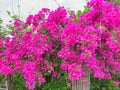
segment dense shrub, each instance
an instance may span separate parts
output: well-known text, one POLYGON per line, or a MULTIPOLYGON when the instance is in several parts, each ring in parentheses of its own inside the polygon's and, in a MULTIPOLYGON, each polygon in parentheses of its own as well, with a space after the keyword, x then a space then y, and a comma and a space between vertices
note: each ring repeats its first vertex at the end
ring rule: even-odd
MULTIPOLYGON (((26 88, 34 89, 38 83, 42 84, 46 82, 47 76, 51 76, 51 78, 57 78, 62 76, 60 70, 62 69, 68 73, 68 79, 71 81, 80 79, 84 76, 86 71, 89 71, 91 75, 92 75, 96 78, 102 79, 106 78, 107 79, 112 79, 112 74, 117 74, 120 70, 120 16, 120 9, 111 2, 106 2, 103 0, 92 0, 87 4, 90 8, 89 11, 79 16, 67 11, 64 7, 60 7, 54 11, 44 8, 35 15, 29 15, 25 22, 19 19, 15 20, 13 30, 11 34, 14 37, 10 38, 9 37, 5 38, 3 36, 1 41, 0 39, 0 73, 3 75, 13 75, 17 73, 22 74, 26 82, 25 84, 26 88)), ((119 82, 115 80, 115 85, 118 86, 119 82)))

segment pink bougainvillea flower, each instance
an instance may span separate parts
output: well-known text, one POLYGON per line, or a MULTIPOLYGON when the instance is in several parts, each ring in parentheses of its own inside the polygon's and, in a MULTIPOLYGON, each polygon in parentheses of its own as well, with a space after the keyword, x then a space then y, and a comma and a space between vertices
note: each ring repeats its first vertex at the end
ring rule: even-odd
POLYGON ((59 72, 55 71, 55 73, 54 71, 52 77, 56 78, 59 77, 60 73, 59 75, 59 72))
POLYGON ((119 82, 118 81, 114 81, 114 85, 117 86, 119 85, 119 82))

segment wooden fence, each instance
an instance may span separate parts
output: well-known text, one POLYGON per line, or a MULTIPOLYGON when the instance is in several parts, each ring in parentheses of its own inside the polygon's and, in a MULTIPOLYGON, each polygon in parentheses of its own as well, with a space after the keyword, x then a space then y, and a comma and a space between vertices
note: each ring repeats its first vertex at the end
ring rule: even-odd
POLYGON ((82 79, 72 82, 72 90, 90 90, 90 76, 89 72, 86 72, 85 78, 84 76, 82 79))

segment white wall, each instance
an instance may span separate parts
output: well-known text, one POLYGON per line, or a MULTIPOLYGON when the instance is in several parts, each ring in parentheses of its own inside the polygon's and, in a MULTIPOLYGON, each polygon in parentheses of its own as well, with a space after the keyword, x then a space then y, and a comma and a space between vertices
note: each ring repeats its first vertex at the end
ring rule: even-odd
MULTIPOLYGON (((54 9, 58 7, 57 2, 56 4, 55 0, 0 0, 0 19, 1 17, 4 21, 4 24, 6 24, 9 20, 10 19, 7 14, 6 12, 7 10, 13 13, 14 14, 19 14, 17 15, 21 14, 19 15, 24 19, 30 14, 28 13, 33 13, 33 14, 38 12, 40 9, 45 7, 47 8, 54 9), (18 8, 18 4, 20 7, 21 8, 18 8)), ((83 10, 85 5, 86 5, 86 0, 56 0, 59 4, 60 6, 64 6, 66 8, 72 9, 77 11, 78 10, 83 10)))

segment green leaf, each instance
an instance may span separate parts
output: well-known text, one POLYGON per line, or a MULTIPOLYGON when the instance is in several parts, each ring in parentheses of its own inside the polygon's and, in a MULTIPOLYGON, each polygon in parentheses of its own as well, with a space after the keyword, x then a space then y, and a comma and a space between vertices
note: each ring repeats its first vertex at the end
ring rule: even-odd
POLYGON ((10 17, 14 20, 15 20, 19 19, 19 16, 15 15, 14 15, 10 17))
POLYGON ((0 17, 0 24, 4 23, 3 22, 3 21, 0 17))
POLYGON ((77 17, 80 17, 81 13, 82 14, 81 10, 78 10, 77 13, 77 17))
POLYGON ((75 11, 74 10, 70 10, 69 12, 75 14, 75 11))
POLYGON ((11 16, 11 12, 10 11, 6 11, 9 16, 11 16))

